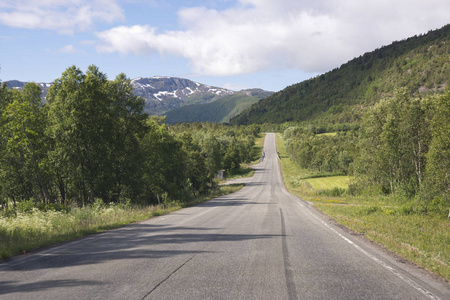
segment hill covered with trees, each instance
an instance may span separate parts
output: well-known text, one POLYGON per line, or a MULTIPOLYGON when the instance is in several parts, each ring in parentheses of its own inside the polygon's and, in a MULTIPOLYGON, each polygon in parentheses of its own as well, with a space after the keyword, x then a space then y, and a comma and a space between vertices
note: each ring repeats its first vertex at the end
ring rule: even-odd
POLYGON ((443 28, 396 42, 356 58, 331 71, 316 77, 288 87, 260 101, 230 121, 234 124, 270 123, 296 122, 320 118, 331 123, 350 123, 359 122, 364 108, 377 102, 384 97, 393 95, 396 88, 405 88, 410 95, 422 95, 438 93, 442 93, 449 84, 450 72, 450 24, 443 28))
POLYGON ((273 94, 273 92, 270 92, 259 89, 252 89, 248 90, 243 90, 230 95, 225 96, 213 102, 205 104, 201 104, 189 105, 174 109, 166 113, 168 123, 199 122, 217 122, 221 123, 228 122, 233 117, 237 115, 255 103, 273 94))

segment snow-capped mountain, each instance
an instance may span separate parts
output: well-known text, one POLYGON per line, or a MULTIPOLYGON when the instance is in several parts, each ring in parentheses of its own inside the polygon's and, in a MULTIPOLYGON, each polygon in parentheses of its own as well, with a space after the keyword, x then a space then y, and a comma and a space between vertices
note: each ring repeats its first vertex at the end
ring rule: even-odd
MULTIPOLYGON (((182 78, 154 76, 156 77, 143 77, 132 79, 131 82, 133 86, 133 93, 137 96, 142 96, 145 100, 145 111, 150 114, 162 114, 173 109, 190 104, 203 104, 212 102, 225 96, 231 95, 236 92, 230 90, 206 85, 182 78)), ((5 82, 10 89, 22 89, 26 82, 13 80, 5 82)), ((42 96, 44 99, 51 84, 52 83, 38 83, 41 87, 43 92, 42 96)))
POLYGON ((233 94, 235 91, 210 86, 192 81, 187 79, 171 77, 161 77, 142 78, 137 78, 132 80, 133 90, 135 95, 143 97, 146 101, 145 110, 152 114, 160 114, 179 107, 190 104, 200 104, 209 103, 221 98, 221 97, 233 94))
MULTIPOLYGON (((6 84, 9 89, 17 89, 22 90, 23 86, 27 83, 15 80, 11 80, 9 81, 5 81, 6 84)), ((47 93, 49 88, 51 87, 51 83, 36 83, 41 86, 42 94, 42 98, 45 99, 47 93)))

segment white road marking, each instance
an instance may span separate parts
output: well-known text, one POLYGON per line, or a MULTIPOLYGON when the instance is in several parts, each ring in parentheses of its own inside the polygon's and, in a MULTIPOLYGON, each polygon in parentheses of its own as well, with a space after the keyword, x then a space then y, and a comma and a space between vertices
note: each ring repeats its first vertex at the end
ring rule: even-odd
MULTIPOLYGON (((307 208, 307 212, 313 217, 320 222, 329 229, 355 248, 380 265, 392 273, 415 289, 420 292, 428 298, 435 300, 440 300, 440 298, 434 295, 429 291, 423 288, 416 282, 400 273, 400 272, 386 263, 372 255, 349 239, 343 235, 333 228, 328 224, 308 209, 307 208)), ((300 202, 296 202, 304 208, 306 207, 300 202)))

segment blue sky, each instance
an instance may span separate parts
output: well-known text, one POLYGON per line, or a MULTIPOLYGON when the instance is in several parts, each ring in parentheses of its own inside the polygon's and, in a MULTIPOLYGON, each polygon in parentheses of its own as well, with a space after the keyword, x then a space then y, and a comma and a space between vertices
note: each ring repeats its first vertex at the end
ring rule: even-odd
POLYGON ((0 0, 0 77, 2 81, 10 80, 50 82, 59 77, 68 66, 75 65, 85 71, 90 64, 96 65, 111 79, 123 71, 129 78, 159 76, 176 76, 211 85, 238 90, 246 88, 260 88, 277 91, 335 68, 355 57, 395 41, 442 27, 450 22, 450 0, 329 0, 187 0, 183 1, 141 0, 0 0))

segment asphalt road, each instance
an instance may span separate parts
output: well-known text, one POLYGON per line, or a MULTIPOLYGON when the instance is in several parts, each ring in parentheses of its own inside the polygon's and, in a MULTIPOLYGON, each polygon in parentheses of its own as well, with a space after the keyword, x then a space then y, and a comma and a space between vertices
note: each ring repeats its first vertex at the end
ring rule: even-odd
POLYGON ((274 134, 268 134, 265 143, 265 158, 256 168, 255 174, 246 187, 234 194, 214 199, 198 206, 177 211, 171 214, 96 235, 11 260, 0 265, 0 299, 450 299, 449 285, 431 276, 426 272, 388 254, 364 239, 339 228, 316 212, 307 203, 288 193, 284 187, 276 154, 274 134))

